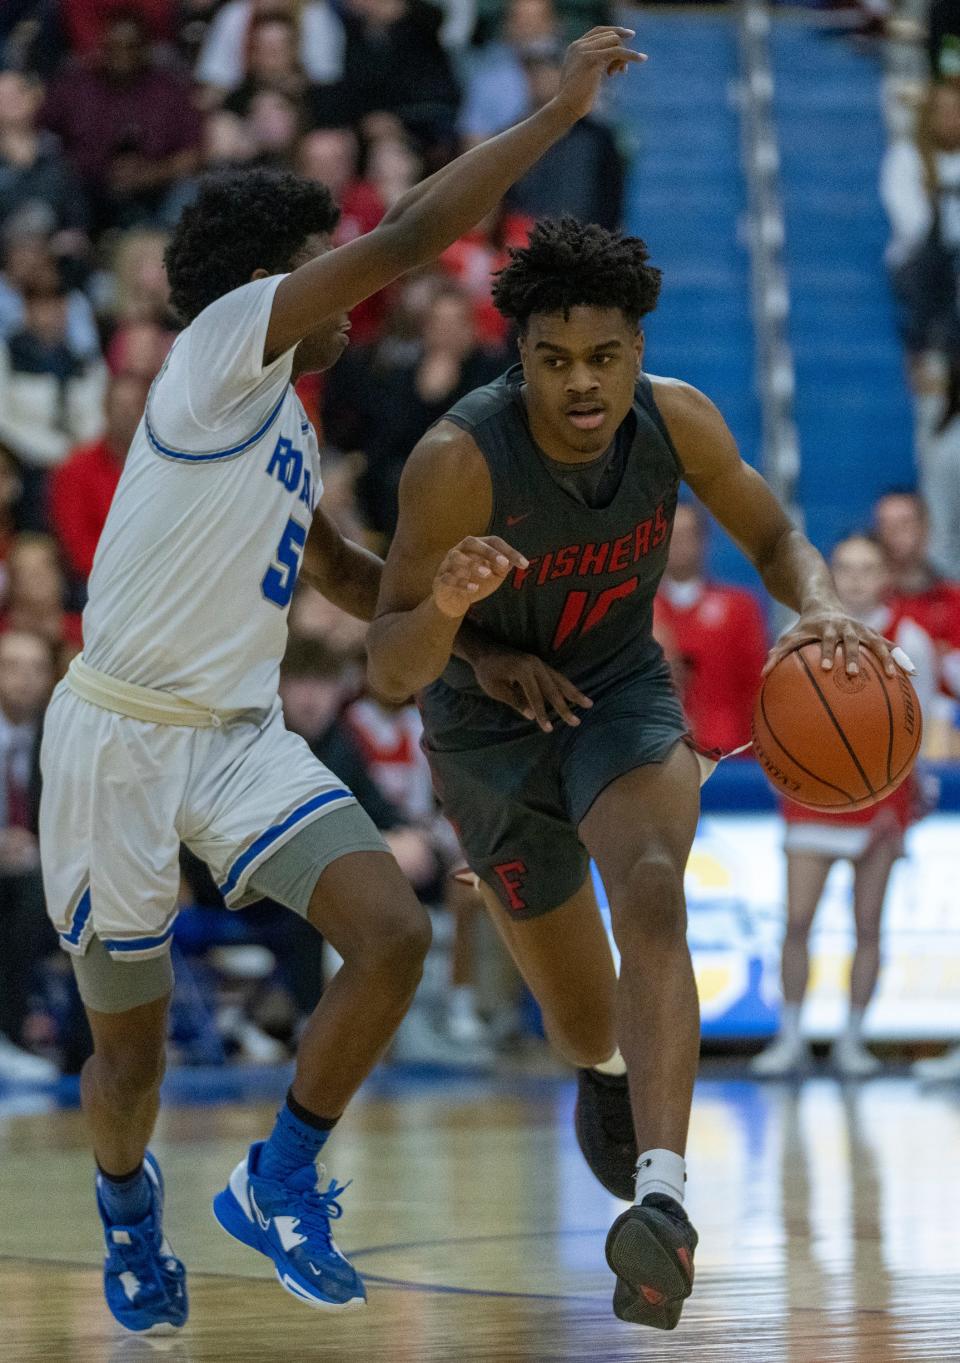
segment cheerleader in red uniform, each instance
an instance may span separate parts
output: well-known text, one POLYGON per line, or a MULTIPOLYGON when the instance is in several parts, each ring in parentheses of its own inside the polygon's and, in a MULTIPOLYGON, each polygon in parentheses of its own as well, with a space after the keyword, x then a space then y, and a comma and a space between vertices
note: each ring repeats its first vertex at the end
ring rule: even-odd
MULTIPOLYGON (((852 1077, 868 1076, 880 1069, 880 1061, 863 1045, 863 1015, 874 993, 879 973, 881 916, 888 882, 895 861, 903 854, 904 833, 920 812, 918 785, 912 776, 882 803, 863 811, 830 815, 785 802, 787 878, 787 921, 782 953, 783 1007, 779 1035, 752 1063, 754 1073, 767 1077, 781 1076, 805 1068, 810 1053, 801 1033, 801 1009, 808 982, 810 930, 830 871, 837 860, 850 860, 854 871, 853 907, 856 933, 856 947, 850 976, 850 1007, 846 1027, 834 1046, 833 1059, 840 1073, 852 1077)), ((913 678, 922 706, 936 688, 936 649, 925 631, 884 604, 889 587, 889 576, 883 551, 870 535, 854 534, 837 543, 830 564, 837 592, 846 610, 900 645, 917 669, 913 678)))

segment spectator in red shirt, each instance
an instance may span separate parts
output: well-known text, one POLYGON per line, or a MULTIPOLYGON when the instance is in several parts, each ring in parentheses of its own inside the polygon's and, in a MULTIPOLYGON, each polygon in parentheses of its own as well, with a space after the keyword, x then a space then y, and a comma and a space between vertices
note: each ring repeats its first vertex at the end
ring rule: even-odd
POLYGON ((51 477, 49 493, 49 510, 51 525, 63 549, 69 569, 84 584, 91 571, 95 552, 130 445, 144 409, 148 388, 147 382, 137 374, 121 374, 111 380, 105 403, 106 428, 102 437, 96 441, 76 447, 51 477))
MULTIPOLYGON (((81 56, 95 52, 101 43, 107 22, 120 13, 127 14, 133 7, 128 0, 60 0, 59 8, 61 20, 66 30, 71 50, 81 56)), ((153 40, 168 41, 173 37, 177 0, 137 0, 135 8, 147 27, 153 40)))
POLYGON ((61 137, 66 155, 92 195, 98 227, 128 227, 161 219, 168 194, 178 183, 196 173, 200 161, 201 121, 194 107, 190 83, 171 70, 152 63, 143 17, 130 10, 109 19, 96 61, 68 66, 51 88, 42 118, 46 126, 61 137))
POLYGON ((472 231, 451 245, 439 258, 439 265, 457 280, 473 297, 477 335, 482 344, 493 349, 503 348, 506 343, 509 329, 507 321, 492 303, 492 277, 509 262, 509 248, 526 246, 533 219, 521 214, 510 212, 503 201, 500 206, 479 223, 472 231))
MULTIPOLYGON (((925 505, 920 495, 910 489, 894 489, 881 496, 874 508, 874 528, 888 559, 892 578, 891 604, 896 615, 915 620, 934 641, 944 662, 954 650, 960 649, 960 584, 941 577, 928 560, 928 519, 925 505)), ((956 669, 955 684, 947 687, 955 694, 960 694, 960 669, 956 669)), ((953 673, 956 667, 947 662, 946 672, 953 673)))
POLYGON ((672 661, 685 712, 696 742, 706 749, 728 752, 749 741, 752 709, 767 651, 764 618, 758 602, 749 592, 707 581, 704 569, 707 540, 707 521, 700 509, 684 502, 677 509, 666 570, 655 604, 655 630, 672 661))

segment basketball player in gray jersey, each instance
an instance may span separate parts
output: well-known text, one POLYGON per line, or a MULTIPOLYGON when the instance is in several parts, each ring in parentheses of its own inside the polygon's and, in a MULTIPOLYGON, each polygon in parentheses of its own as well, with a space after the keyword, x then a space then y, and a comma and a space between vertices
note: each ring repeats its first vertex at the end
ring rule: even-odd
POLYGON ((804 638, 821 641, 823 666, 858 671, 858 645, 872 648, 891 674, 895 667, 884 639, 845 615, 819 552, 794 528, 761 476, 742 461, 721 415, 705 396, 680 381, 645 376, 640 319, 656 305, 661 280, 642 241, 567 220, 540 223, 495 282, 496 306, 519 327, 520 365, 459 403, 418 443, 403 473, 398 530, 389 554, 368 644, 372 684, 391 699, 419 693, 437 789, 500 931, 538 1002, 553 1045, 579 1070, 576 1131, 586 1159, 608 1191, 634 1204, 612 1224, 606 1257, 617 1278, 613 1308, 621 1319, 672 1330, 691 1287, 697 1237, 684 1211, 685 1147, 699 1046, 698 1002, 685 931, 683 873, 697 823, 700 781, 713 764, 694 751, 651 623, 653 598, 664 568, 680 483, 684 480, 755 563, 771 595, 800 614, 767 665, 804 638), (618 981, 588 869, 592 856, 604 882, 622 963, 618 981))

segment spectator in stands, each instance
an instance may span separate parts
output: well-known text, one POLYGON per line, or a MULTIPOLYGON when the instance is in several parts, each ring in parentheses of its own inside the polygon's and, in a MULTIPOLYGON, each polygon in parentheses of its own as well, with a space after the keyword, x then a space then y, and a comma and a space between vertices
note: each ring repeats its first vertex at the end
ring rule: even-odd
MULTIPOLYGON (((919 814, 918 789, 911 778, 873 809, 832 815, 786 803, 787 923, 782 952, 783 1007, 778 1037, 753 1061, 753 1072, 763 1077, 778 1077, 805 1068, 811 1056, 801 1034, 801 1011, 809 974, 808 943, 813 920, 832 866, 839 860, 850 860, 854 873, 853 906, 856 930, 856 946, 850 977, 850 1003, 846 1026, 832 1052, 839 1072, 852 1078, 875 1074, 881 1063, 863 1044, 863 1017, 875 990, 881 962, 881 918, 890 872, 903 851, 904 832, 919 814)), ((887 603, 888 567, 881 547, 871 536, 856 533, 838 543, 830 563, 838 596, 849 614, 893 638, 907 652, 916 669, 913 679, 923 706, 936 687, 937 655, 931 639, 913 621, 896 622, 887 603)))
POLYGON ((39 785, 38 756, 41 720, 54 682, 54 664, 50 643, 30 632, 10 631, 0 635, 0 1078, 50 1083, 59 1076, 56 1066, 24 1049, 23 1031, 35 968, 44 957, 56 951, 58 945, 45 911, 37 834, 37 816, 39 785))
POLYGON ((94 442, 77 447, 51 476, 49 489, 51 526, 64 552, 68 568, 80 585, 84 585, 92 568, 94 555, 129 448, 143 412, 148 390, 148 383, 138 374, 121 374, 111 379, 105 402, 106 425, 102 437, 94 442))
POLYGON ((309 0, 299 5, 292 0, 229 0, 216 14, 206 34, 196 68, 196 79, 207 88, 215 101, 241 86, 249 72, 252 26, 260 16, 284 15, 298 26, 297 52, 298 62, 311 84, 320 86, 339 81, 343 73, 345 38, 343 24, 334 5, 324 0, 309 0))
POLYGON ((7 446, 0 442, 0 604, 6 598, 8 583, 7 560, 16 536, 20 530, 20 502, 23 490, 23 482, 19 464, 7 446))
POLYGON ((462 139, 469 145, 475 144, 523 119, 529 106, 529 83, 523 60, 524 55, 552 48, 561 41, 560 26, 552 0, 509 0, 500 36, 482 49, 469 68, 458 125, 462 139))
POLYGON ((249 115, 254 98, 260 93, 267 91, 284 95, 305 112, 304 100, 310 85, 299 54, 299 35, 296 21, 291 13, 273 11, 257 15, 252 19, 249 30, 247 62, 244 79, 223 102, 223 108, 242 117, 249 115))
POLYGON ((398 490, 401 472, 410 451, 429 426, 465 393, 490 381, 505 368, 502 356, 483 351, 478 342, 470 297, 456 285, 444 283, 435 288, 419 342, 412 357, 387 366, 376 352, 360 358, 347 377, 359 386, 346 395, 332 374, 327 395, 328 402, 353 401, 360 420, 359 445, 366 457, 366 466, 359 480, 358 495, 366 521, 379 536, 389 539, 396 523, 398 490))
POLYGON ((372 778, 369 763, 353 731, 339 721, 351 691, 351 674, 344 669, 343 659, 319 641, 292 637, 281 670, 280 693, 287 727, 305 739, 313 752, 353 793, 382 833, 413 887, 430 883, 437 875, 437 860, 428 835, 405 819, 395 803, 386 797, 372 778))
POLYGON ((301 584, 294 593, 289 616, 289 630, 291 639, 303 639, 323 644, 340 659, 351 681, 351 687, 344 688, 354 695, 361 689, 366 661, 365 643, 367 625, 335 606, 319 593, 305 584, 301 584))
POLYGON ((900 306, 900 326, 905 346, 912 356, 928 350, 960 349, 960 315, 957 303, 958 265, 960 258, 960 86, 944 82, 931 86, 919 116, 916 139, 897 138, 887 147, 881 171, 881 193, 892 230, 886 254, 894 292, 900 306))
MULTIPOLYGON (((3 269, 0 275, 0 339, 6 340, 23 328, 26 321, 25 293, 29 290, 56 289, 61 281, 60 269, 47 233, 21 229, 15 224, 3 233, 3 269)), ((69 288, 66 299, 66 339, 71 352, 82 360, 97 359, 100 354, 100 343, 94 311, 85 293, 80 288, 69 288)))
POLYGON ((526 245, 532 220, 524 215, 511 212, 504 202, 471 232, 447 249, 440 258, 439 265, 470 293, 474 304, 474 317, 478 338, 484 346, 501 350, 506 344, 508 336, 508 323, 493 305, 491 293, 493 276, 508 263, 510 248, 526 245))
POLYGON ((8 585, 0 632, 21 631, 40 636, 56 651, 57 675, 64 671, 70 659, 82 646, 81 616, 66 609, 67 583, 56 541, 49 535, 26 532, 16 536, 7 559, 8 585))
MULTIPOLYGON (((624 167, 613 135, 608 127, 590 115, 573 126, 508 193, 508 202, 514 210, 531 218, 558 217, 568 214, 583 222, 594 222, 612 231, 621 225, 624 193, 624 167)), ((564 50, 558 46, 524 55, 524 65, 528 80, 528 112, 541 108, 555 96, 559 87, 564 50)))
POLYGON ((129 0, 59 0, 59 11, 71 51, 77 56, 93 57, 105 41, 107 27, 115 16, 127 14, 135 9, 143 23, 148 39, 157 42, 171 42, 174 36, 178 5, 177 0, 136 0, 135 5, 129 0))
POLYGON ((685 712, 696 742, 706 749, 728 752, 749 741, 752 711, 767 650, 764 616, 755 597, 747 591, 711 582, 704 574, 709 531, 705 513, 693 503, 681 503, 677 508, 667 566, 655 604, 655 628, 659 639, 668 634, 675 657, 675 671, 685 712))
POLYGON ((169 307, 169 289, 164 262, 164 252, 168 238, 164 232, 143 228, 122 234, 116 244, 110 262, 111 272, 101 293, 99 308, 109 340, 106 353, 107 362, 112 373, 135 372, 151 380, 156 375, 175 337, 178 326, 169 307))
POLYGON ((62 286, 55 282, 27 290, 25 297, 26 316, 24 326, 0 347, 0 436, 23 465, 24 487, 23 519, 26 526, 37 529, 45 527, 45 486, 47 470, 64 460, 72 444, 93 439, 101 429, 107 369, 101 360, 85 361, 70 348, 66 297, 62 286))
POLYGON ((126 10, 108 19, 96 61, 68 66, 51 86, 43 117, 46 126, 60 135, 67 155, 91 196, 97 228, 160 222, 172 210, 167 197, 198 170, 200 162, 201 126, 189 83, 175 71, 152 61, 144 21, 136 10, 126 10))
MULTIPOLYGON (((337 96, 337 124, 346 121, 361 126, 372 140, 391 122, 381 116, 390 115, 426 149, 428 163, 433 165, 447 155, 453 143, 459 90, 448 56, 438 38, 443 16, 437 8, 424 0, 347 0, 345 8, 346 46, 342 84, 337 96)), ((323 113, 317 109, 318 123, 323 113)))
POLYGON ((960 581, 960 353, 950 357, 944 390, 918 396, 918 453, 924 504, 929 508, 929 555, 935 570, 956 581, 960 581))
POLYGON ((874 508, 874 528, 888 560, 891 573, 891 600, 897 611, 917 621, 941 649, 960 647, 960 585, 941 576, 930 562, 928 551, 929 524, 927 510, 922 498, 913 489, 892 489, 879 498, 874 508))
POLYGON ((933 0, 930 7, 928 23, 928 48, 930 59, 931 73, 934 79, 948 80, 960 77, 960 0, 933 0))
POLYGON ((57 139, 53 134, 38 127, 38 116, 43 100, 43 89, 38 79, 26 72, 0 71, 0 221, 8 229, 18 219, 29 224, 33 232, 56 234, 60 254, 80 254, 86 249, 88 218, 81 186, 62 154, 57 139))

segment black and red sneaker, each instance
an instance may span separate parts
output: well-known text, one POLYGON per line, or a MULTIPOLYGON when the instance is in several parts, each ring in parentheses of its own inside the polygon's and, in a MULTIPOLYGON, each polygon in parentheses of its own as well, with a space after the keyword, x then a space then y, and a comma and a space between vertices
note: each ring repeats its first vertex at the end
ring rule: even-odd
POLYGON ((609 1076, 590 1069, 579 1069, 578 1074, 578 1094, 574 1117, 575 1131, 580 1148, 589 1167, 607 1191, 621 1200, 632 1201, 634 1197, 636 1164, 638 1155, 626 1075, 609 1076))
POLYGON ((691 1294, 694 1275, 693 1257, 699 1238, 680 1203, 665 1194, 649 1193, 639 1206, 633 1205, 613 1223, 606 1241, 606 1260, 617 1277, 613 1300, 614 1313, 622 1320, 663 1330, 673 1330, 679 1322, 683 1301, 691 1294))

